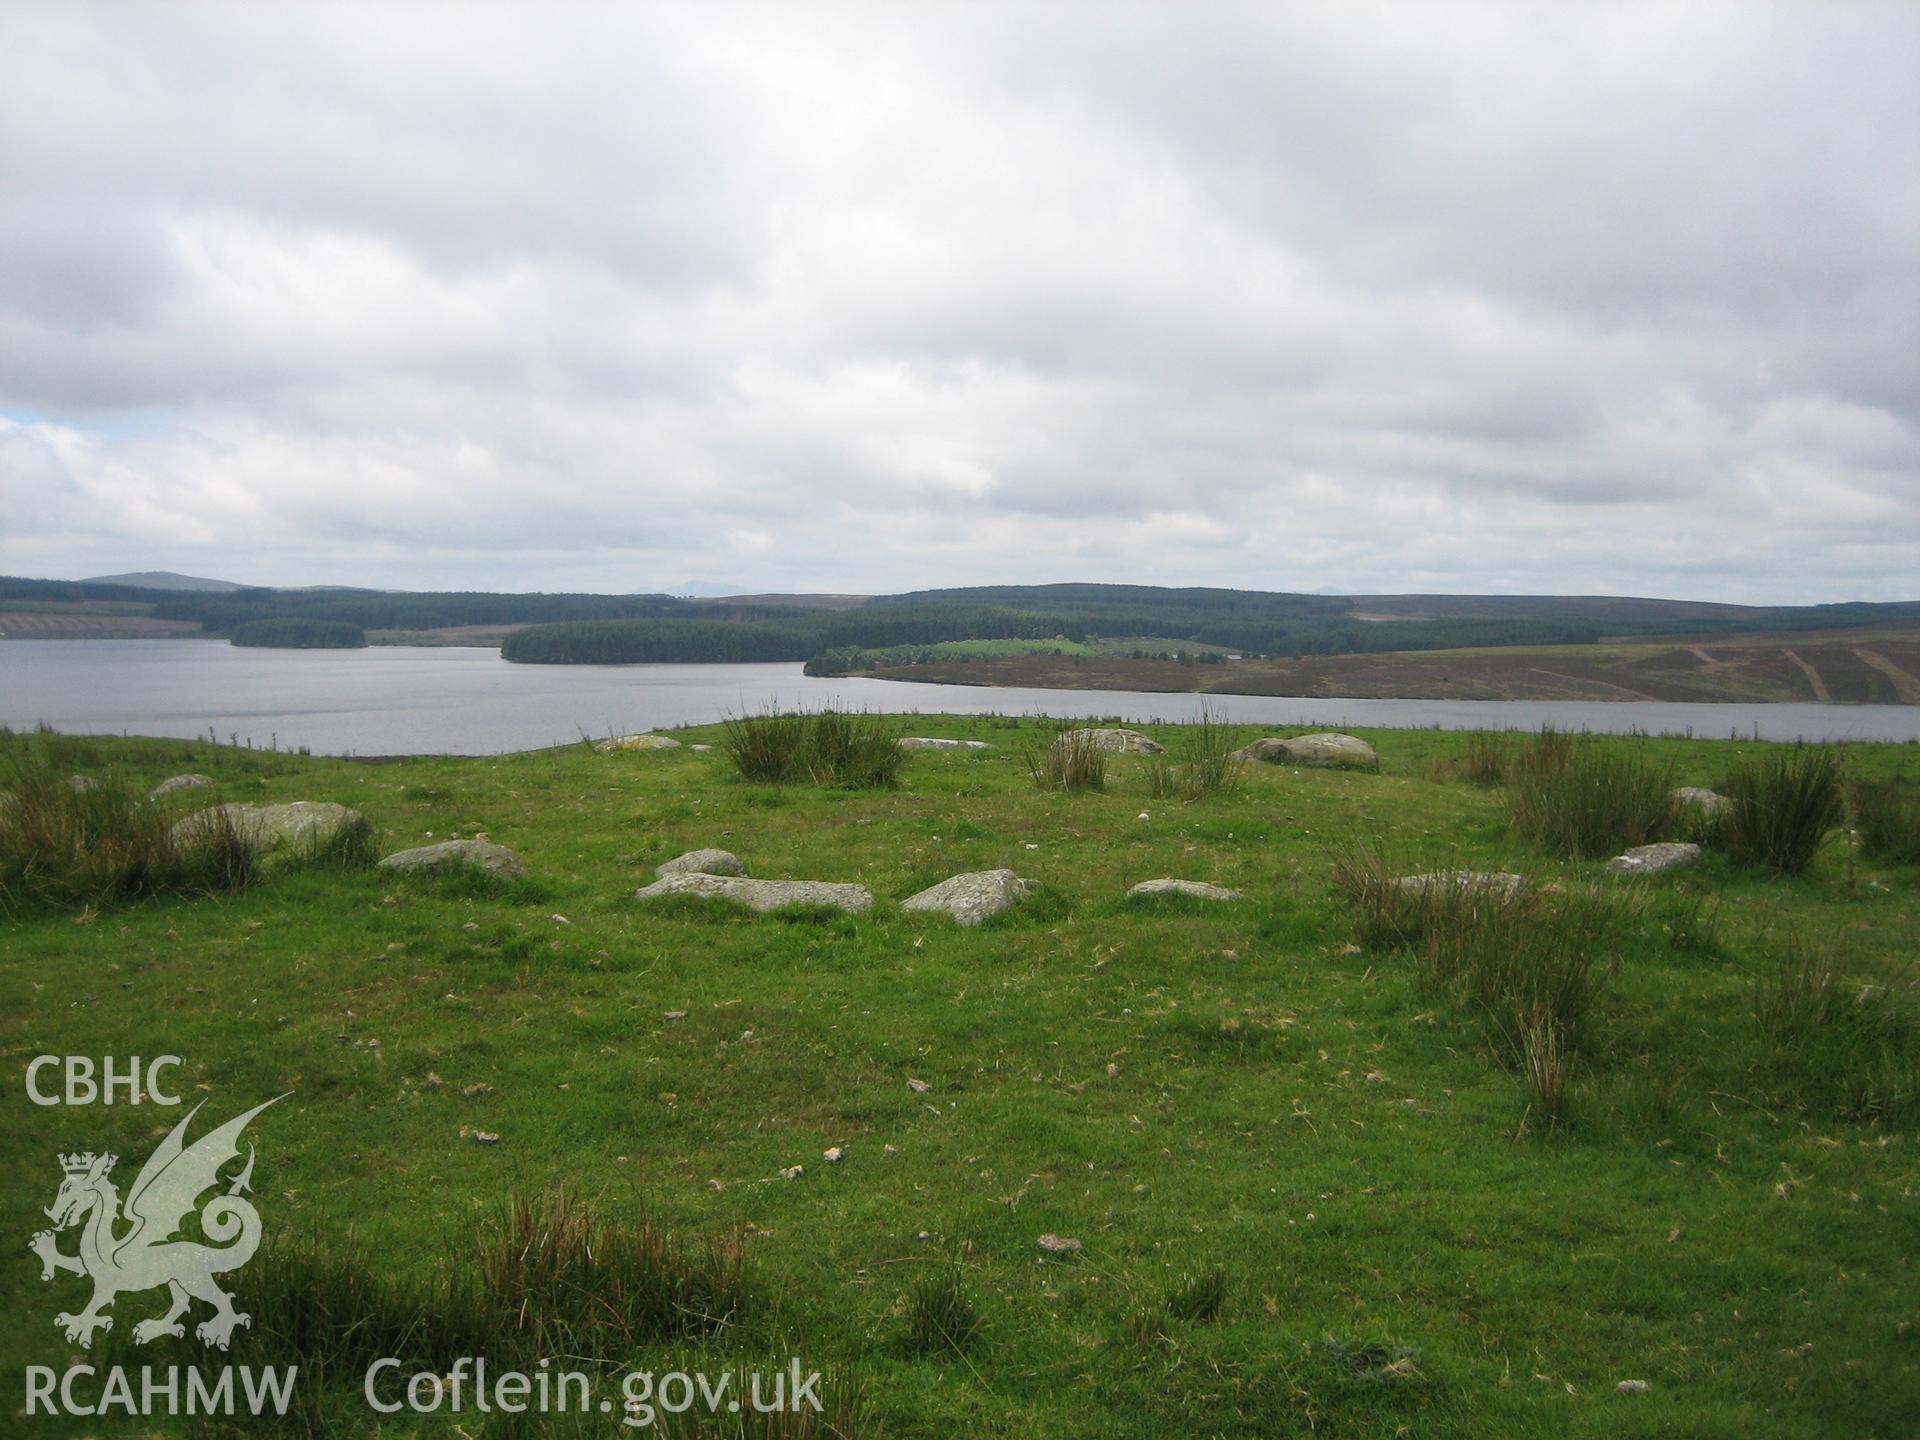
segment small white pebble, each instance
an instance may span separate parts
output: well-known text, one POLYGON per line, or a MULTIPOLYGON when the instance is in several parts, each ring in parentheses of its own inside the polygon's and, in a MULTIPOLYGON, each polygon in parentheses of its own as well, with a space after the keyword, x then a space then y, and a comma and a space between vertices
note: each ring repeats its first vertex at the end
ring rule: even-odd
POLYGON ((572 922, 565 915, 555 912, 549 918, 556 923, 569 926, 572 922))
POLYGON ((677 1021, 684 1020, 687 1016, 687 1012, 683 1010, 673 1010, 664 1013, 664 1019, 668 1021, 677 1021))
POLYGON ((1144 821, 1150 820, 1150 813, 1143 811, 1138 814, 1137 819, 1144 821))
POLYGON ((1623 1394, 1640 1393, 1648 1393, 1651 1389, 1650 1383, 1642 1379, 1626 1379, 1617 1384, 1616 1391, 1623 1394))
POLYGON ((927 1093, 932 1087, 925 1081, 909 1077, 906 1083, 912 1093, 920 1094, 927 1093))
POLYGON ((794 1180, 804 1175, 804 1166, 796 1165, 780 1170, 780 1177, 784 1180, 794 1180))
POLYGON ((477 1143, 484 1145, 493 1145, 498 1143, 501 1137, 498 1133, 474 1130, 471 1138, 477 1143))
POLYGON ((1082 1242, 1076 1238, 1068 1237, 1048 1233, 1040 1236, 1037 1242, 1040 1248, 1051 1254, 1069 1254, 1079 1252, 1083 1247, 1082 1242))
POLYGON ((827 1149, 823 1152, 823 1157, 829 1164, 839 1164, 845 1159, 845 1151, 843 1147, 834 1146, 827 1149))

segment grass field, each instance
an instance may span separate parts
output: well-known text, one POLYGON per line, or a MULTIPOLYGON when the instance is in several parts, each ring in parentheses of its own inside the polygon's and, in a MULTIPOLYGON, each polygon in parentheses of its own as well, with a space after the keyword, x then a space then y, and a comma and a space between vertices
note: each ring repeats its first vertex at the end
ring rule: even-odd
MULTIPOLYGON (((1468 736, 1374 730, 1379 775, 1253 765, 1236 791, 1181 805, 1149 799, 1146 759, 1113 757, 1104 794, 1038 793, 1022 761, 1039 721, 900 719, 898 732, 988 740, 991 750, 914 753, 897 791, 851 792, 739 784, 721 751, 553 752, 370 765, 162 741, 11 737, 14 760, 146 785, 191 770, 216 784, 167 798, 181 812, 216 800, 338 800, 365 814, 388 850, 483 833, 525 859, 527 882, 410 879, 374 869, 281 869, 243 893, 0 918, 0 1080, 9 1092, 0 1181, 13 1258, 0 1267, 0 1414, 19 1416, 25 1368, 78 1358, 52 1320, 86 1299, 79 1277, 44 1282, 28 1244, 63 1177, 56 1152, 115 1150, 127 1180, 182 1110, 29 1105, 23 1076, 36 1055, 184 1057, 173 1086, 214 1125, 288 1091, 248 1129, 268 1247, 233 1283, 257 1318, 225 1360, 285 1352, 271 1322, 300 1296, 349 1297, 352 1259, 420 1294, 462 1270, 512 1198, 566 1195, 615 1228, 649 1217, 688 1256, 738 1243, 738 1301, 727 1322, 596 1351, 594 1364, 690 1369, 801 1361, 828 1371, 842 1433, 908 1436, 1908 1436, 1920 1415, 1920 1098, 1894 1084, 1862 1107, 1761 1029, 1765 997, 1810 953, 1914 1022, 1920 867, 1871 862, 1835 833, 1802 876, 1735 870, 1721 854, 1678 876, 1615 883, 1597 861, 1553 861, 1510 831, 1502 789, 1457 779, 1468 736), (1450 866, 1522 872, 1552 895, 1610 886, 1602 982, 1573 1042, 1564 1108, 1550 1122, 1480 1014, 1427 982, 1413 954, 1365 936, 1330 882, 1336 857, 1370 838, 1406 873, 1450 866), (877 897, 873 914, 746 915, 704 902, 636 903, 656 864, 703 845, 736 851, 754 876, 861 882, 877 897), (1016 910, 973 930, 898 910, 898 901, 955 873, 1008 866, 1039 885, 1016 910), (1242 889, 1245 902, 1127 904, 1129 884, 1167 875, 1242 889), (1078 1252, 1048 1254, 1042 1234, 1078 1239, 1078 1252)), ((547 1434, 504 1415, 370 1416, 353 1372, 336 1365, 294 1427, 347 1436, 547 1434)), ((1761 744, 1621 738, 1600 742, 1673 764, 1675 783, 1713 785, 1761 744)), ((123 1295, 90 1363, 215 1363, 180 1341, 131 1346, 131 1324, 163 1308, 159 1292, 123 1295)), ((189 1421, 18 1419, 14 1434, 189 1434, 189 1421)), ((1864 745, 1844 752, 1856 776, 1920 776, 1920 748, 1864 745)), ((525 1353, 532 1303, 492 1322, 502 1352, 525 1353)), ((429 1330, 394 1342, 436 1371, 457 1355, 429 1330)), ((1862 1062, 1900 1067, 1914 1032, 1892 1028, 1862 1062)), ((554 1433, 634 1434, 596 1413, 554 1433)))

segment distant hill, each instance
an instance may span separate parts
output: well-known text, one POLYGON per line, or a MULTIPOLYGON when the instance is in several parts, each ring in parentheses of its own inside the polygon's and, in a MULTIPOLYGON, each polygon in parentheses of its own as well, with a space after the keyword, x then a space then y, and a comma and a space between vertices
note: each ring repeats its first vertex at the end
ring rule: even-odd
POLYGON ((121 585, 151 590, 216 592, 227 593, 252 588, 235 582, 210 578, 189 576, 167 571, 135 572, 86 578, 80 583, 121 585))
POLYGON ((734 596, 747 590, 748 586, 735 582, 719 582, 688 579, 672 589, 670 593, 678 597, 689 598, 717 598, 734 596))
POLYGON ((742 605, 784 607, 812 610, 843 610, 854 609, 866 604, 870 597, 864 595, 808 593, 768 593, 764 594, 732 594, 715 598, 727 603, 742 605))

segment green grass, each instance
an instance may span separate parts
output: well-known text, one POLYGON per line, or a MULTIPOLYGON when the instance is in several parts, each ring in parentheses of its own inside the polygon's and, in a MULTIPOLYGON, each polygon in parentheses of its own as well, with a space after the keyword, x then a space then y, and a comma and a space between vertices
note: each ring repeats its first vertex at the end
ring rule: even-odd
MULTIPOLYGON (((1065 727, 1025 744, 1022 749, 1023 760, 1033 785, 1042 793, 1098 793, 1104 790, 1108 768, 1108 753, 1085 727, 1065 727)), ((1149 793, 1158 796, 1162 790, 1157 778, 1163 773, 1156 765, 1148 770, 1149 793)))
MULTIPOLYGON (((1037 792, 1022 750, 1052 741, 1051 721, 891 718, 891 732, 988 739, 991 751, 915 753, 892 791, 744 784, 722 752, 540 753, 367 765, 160 741, 25 737, 58 750, 64 774, 119 775, 135 793, 180 770, 216 781, 169 803, 338 801, 362 812, 390 849, 485 832, 529 865, 525 885, 467 885, 366 869, 273 868, 250 889, 207 899, 154 894, 20 916, 0 927, 0 1065, 17 1098, 35 1055, 183 1056, 173 1089, 205 1105, 194 1132, 290 1090, 248 1130, 269 1249, 235 1278, 256 1326, 235 1336, 234 1364, 281 1355, 285 1324, 365 1326, 384 1348, 438 1325, 435 1359, 471 1335, 452 1287, 486 1290, 479 1354, 580 1350, 588 1367, 783 1367, 789 1355, 837 1375, 852 1434, 1510 1436, 1900 1434, 1920 1404, 1915 1112, 1885 1080, 1910 1053, 1920 867, 1825 846, 1797 876, 1735 866, 1720 852, 1686 874, 1628 886, 1513 833, 1501 794, 1442 774, 1463 736, 1370 730, 1380 775, 1260 766, 1201 806, 1152 806, 1146 757, 1108 756, 1104 792, 1037 792), (1591 938, 1532 932, 1518 979, 1495 950, 1465 953, 1452 980, 1423 976, 1430 917, 1365 945, 1330 875, 1339 845, 1374 840, 1387 874, 1451 867, 1526 873, 1546 908, 1594 905, 1591 938), (755 876, 862 882, 878 899, 872 916, 823 924, 632 900, 661 860, 706 844, 734 850, 755 876), (1575 997, 1555 1119, 1479 993, 1575 997), (947 875, 1008 865, 1045 896, 976 931, 900 911, 897 902, 947 875), (915 1292, 952 1266, 976 1327, 957 1354, 910 1344, 915 1292), (1245 890, 1242 904, 1123 905, 1127 885, 1167 874, 1245 890), (582 1237, 609 1227, 662 1240, 659 1282, 606 1281, 630 1264, 582 1237), (1816 937, 1830 980, 1785 980, 1789 934, 1816 937), (586 1296, 614 1296, 613 1314, 718 1316, 725 1324, 600 1323, 586 1296), (671 1302, 682 1278, 734 1301, 671 1302), (1577 997, 1558 952, 1592 959, 1577 997), (1041 1233, 1079 1238, 1077 1255, 1042 1253, 1041 1233), (546 1219, 510 1222, 516 1195, 546 1219)), ((113 1150, 130 1176, 180 1110, 16 1106, 0 1143, 16 1255, 0 1269, 0 1376, 76 1356, 51 1321, 86 1298, 77 1276, 43 1284, 25 1246, 61 1181, 57 1151, 113 1150)), ((1600 740, 1703 786, 1772 747, 1740 741, 1600 740)), ((317 1433, 368 1434, 354 1350, 310 1340, 293 1348, 334 1359, 312 1393, 317 1433)), ((18 1422, 32 1434, 192 1434, 166 1418, 18 1422)), ((1900 774, 1901 747, 1848 747, 1849 774, 1873 782, 1900 774)), ((126 1333, 161 1297, 123 1294, 107 1351, 148 1362, 126 1333)), ((381 1434, 456 1434, 445 1417, 383 1417, 381 1434)), ((472 1436, 544 1432, 466 1414, 472 1436)), ((601 1415, 565 1435, 615 1433, 601 1415)))
POLYGON ((1832 747, 1795 745, 1748 757, 1730 771, 1721 788, 1732 804, 1719 830, 1718 841, 1736 863, 1795 875, 1807 869, 1827 833, 1841 823, 1844 805, 1840 755, 1832 747))
POLYGON ((1235 758, 1234 730, 1203 705, 1195 721, 1180 727, 1170 752, 1150 758, 1147 773, 1149 794, 1156 800, 1201 801, 1238 787, 1245 766, 1235 758))
POLYGON ((256 881, 260 867, 252 849, 224 820, 205 824, 186 837, 173 833, 174 809, 151 799, 115 769, 96 775, 63 775, 69 752, 46 737, 0 739, 0 917, 94 906, 161 894, 214 895, 241 890, 256 881))
POLYGON ((1855 821, 1863 853, 1868 857, 1909 864, 1920 863, 1920 786, 1904 778, 1897 781, 1855 782, 1852 793, 1855 821))
POLYGON ((809 783, 825 788, 858 789, 891 788, 896 785, 907 758, 890 723, 878 715, 828 710, 781 712, 731 719, 725 723, 720 748, 733 764, 740 780, 761 784, 809 783))
MULTIPOLYGON (((1514 830, 1555 856, 1572 859, 1600 859, 1648 842, 1666 838, 1674 825, 1671 763, 1645 753, 1645 748, 1616 739, 1544 730, 1522 745, 1505 765, 1509 814, 1514 830)), ((1488 760, 1471 749, 1464 758, 1475 776, 1486 776, 1488 760)))

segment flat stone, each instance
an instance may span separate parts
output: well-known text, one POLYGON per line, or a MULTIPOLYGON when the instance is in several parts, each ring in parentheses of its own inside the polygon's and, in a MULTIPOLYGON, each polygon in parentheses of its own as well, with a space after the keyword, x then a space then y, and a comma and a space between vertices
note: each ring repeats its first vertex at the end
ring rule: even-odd
POLYGON ((380 860, 379 867, 411 872, 427 871, 434 872, 465 866, 473 866, 495 874, 513 878, 525 877, 525 867, 515 852, 503 846, 478 840, 460 839, 399 851, 380 860))
POLYGON ((322 845, 341 830, 360 822, 359 812, 333 802, 291 802, 280 804, 231 803, 198 811, 173 824, 170 833, 176 843, 188 842, 208 828, 223 821, 232 826, 236 834, 257 850, 304 849, 322 845))
POLYGON ((1178 895, 1218 902, 1238 901, 1246 898, 1243 892, 1206 883, 1170 878, 1163 878, 1139 882, 1127 891, 1127 899, 1147 898, 1164 895, 1178 895))
POLYGON ((1357 737, 1337 732, 1320 732, 1292 738, 1268 737, 1255 741, 1233 754, 1234 758, 1274 764, 1292 764, 1322 768, 1379 770, 1378 754, 1369 743, 1357 737))
POLYGON ((612 737, 595 743, 593 749, 598 753, 604 754, 638 750, 668 750, 681 748, 679 741, 670 737, 653 734, 637 734, 628 736, 612 737))
POLYGON ((1631 848, 1608 862, 1607 869, 1610 873, 1629 875, 1649 875, 1699 864, 1703 853, 1699 844, 1678 842, 1660 842, 1631 848))
POLYGON ((696 873, 723 876, 742 876, 745 872, 744 865, 737 856, 726 850, 714 848, 703 848, 688 852, 667 861, 656 867, 656 875, 662 877, 675 874, 696 873))
POLYGON ((722 899, 761 914, 796 906, 831 906, 855 915, 868 913, 874 901, 870 891, 862 885, 809 881, 782 881, 697 873, 668 874, 636 892, 636 899, 649 900, 675 895, 694 895, 722 899))
POLYGON ((988 742, 970 740, 924 737, 905 737, 897 742, 900 748, 910 750, 981 750, 993 748, 988 742))
POLYGON ((1400 889, 1416 893, 1445 889, 1492 894, 1503 900, 1513 899, 1527 884, 1525 877, 1511 872, 1480 872, 1461 870, 1449 870, 1399 878, 1394 882, 1400 889))
POLYGON ((973 926, 1008 910, 1032 888, 1032 882, 1023 879, 1009 868, 956 875, 909 898, 900 905, 903 912, 939 912, 948 914, 960 925, 973 926))
POLYGON ((200 774, 184 774, 171 777, 157 784, 149 793, 149 798, 157 799, 180 790, 209 786, 214 783, 210 777, 200 774))
POLYGON ((1056 748, 1076 743, 1090 744, 1109 753, 1162 754, 1166 748, 1140 732, 1129 729, 1109 727, 1092 727, 1063 732, 1055 741, 1056 748))

